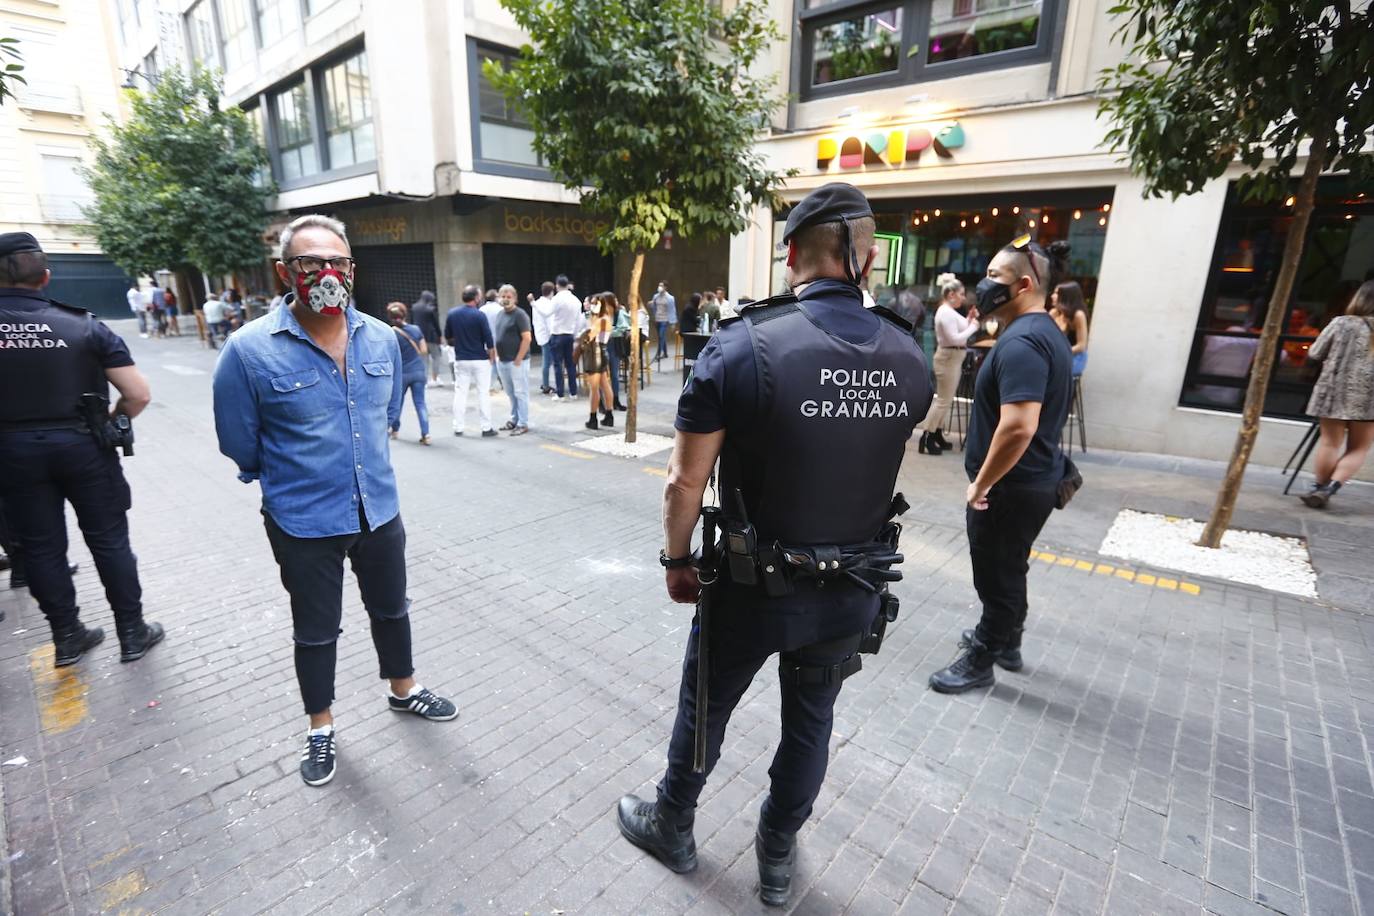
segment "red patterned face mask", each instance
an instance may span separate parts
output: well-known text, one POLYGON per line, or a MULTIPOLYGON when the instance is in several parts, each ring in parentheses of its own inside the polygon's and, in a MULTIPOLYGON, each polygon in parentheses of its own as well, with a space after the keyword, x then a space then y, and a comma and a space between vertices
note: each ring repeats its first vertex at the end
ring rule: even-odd
POLYGON ((348 305, 351 295, 351 280, 343 274, 331 267, 316 272, 299 274, 296 279, 295 290, 297 300, 306 303, 316 314, 329 315, 340 315, 348 305))

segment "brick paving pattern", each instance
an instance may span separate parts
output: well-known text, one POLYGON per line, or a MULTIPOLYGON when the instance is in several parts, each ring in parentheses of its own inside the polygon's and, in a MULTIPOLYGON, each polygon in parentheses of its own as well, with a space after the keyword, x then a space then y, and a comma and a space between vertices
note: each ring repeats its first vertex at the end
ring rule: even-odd
MULTIPOLYGON (((442 726, 388 713, 361 607, 349 576, 338 672, 339 776, 324 790, 303 787, 296 772, 303 727, 292 664, 289 613, 262 528, 257 488, 240 485, 214 445, 207 387, 213 356, 192 342, 133 339, 135 354, 154 382, 156 403, 139 422, 139 454, 125 464, 136 497, 132 520, 149 617, 167 625, 168 640, 137 665, 119 665, 108 611, 83 545, 73 539, 86 621, 107 627, 107 642, 76 667, 54 673, 42 618, 26 593, 0 592, 0 759, 29 758, 1 775, 17 913, 758 913, 752 837, 778 729, 776 682, 762 675, 740 705, 697 816, 698 872, 677 877, 620 839, 611 812, 620 793, 651 790, 662 768, 691 610, 666 601, 657 561, 662 457, 633 461, 577 451, 584 405, 537 402, 530 437, 453 439, 445 389, 431 389, 436 446, 416 446, 413 415, 393 448, 406 519, 417 667, 422 682, 454 697, 462 717, 442 726)), ((958 632, 974 620, 954 458, 934 471, 911 451, 902 485, 918 508, 908 518, 901 616, 881 654, 848 682, 837 706, 830 772, 802 843, 791 912, 878 914, 1374 913, 1374 791, 1369 760, 1374 723, 1374 619, 1362 613, 1202 580, 1196 596, 1057 563, 1033 563, 1026 671, 999 674, 995 689, 952 698, 929 693, 924 680, 953 655, 958 632)), ((647 393, 642 429, 668 434, 674 381, 659 377, 647 393)))

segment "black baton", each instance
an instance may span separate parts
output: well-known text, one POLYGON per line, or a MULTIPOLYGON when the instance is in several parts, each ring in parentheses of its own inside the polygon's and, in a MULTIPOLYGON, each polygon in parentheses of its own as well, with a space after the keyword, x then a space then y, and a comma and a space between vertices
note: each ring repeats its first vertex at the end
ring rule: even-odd
POLYGON ((710 612, 718 566, 716 543, 718 518, 721 510, 717 507, 704 507, 701 512, 703 535, 701 557, 698 572, 701 585, 697 605, 698 653, 696 675, 693 773, 704 773, 706 768, 707 726, 710 612))

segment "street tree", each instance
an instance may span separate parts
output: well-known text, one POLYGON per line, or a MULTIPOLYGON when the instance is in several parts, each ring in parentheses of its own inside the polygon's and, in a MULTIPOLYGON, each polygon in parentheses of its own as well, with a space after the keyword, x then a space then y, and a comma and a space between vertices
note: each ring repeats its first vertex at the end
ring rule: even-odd
POLYGON ((1328 170, 1347 171, 1358 180, 1374 174, 1366 147, 1374 119, 1374 21, 1369 4, 1344 0, 1293 0, 1281 3, 1246 0, 1123 0, 1110 10, 1123 21, 1116 36, 1129 46, 1128 60, 1101 73, 1099 113, 1114 121, 1105 138, 1114 149, 1127 151, 1133 172, 1143 178, 1147 196, 1192 194, 1241 166, 1237 190, 1251 200, 1292 196, 1292 217, 1253 365, 1236 442, 1220 491, 1199 544, 1216 549, 1228 527, 1257 436, 1283 321, 1301 261, 1320 174, 1328 170), (1302 170, 1294 190, 1292 177, 1301 160, 1302 170))
MULTIPOLYGON (((507 67, 487 61, 483 73, 523 115, 534 131, 533 145, 555 178, 581 193, 582 206, 610 224, 598 241, 602 252, 623 251, 633 255, 628 295, 632 321, 630 378, 639 377, 641 285, 645 254, 671 229, 676 239, 712 239, 744 231, 752 207, 778 205, 777 190, 787 174, 769 169, 753 144, 782 100, 774 93, 775 79, 751 73, 751 67, 777 34, 762 0, 743 0, 728 13, 706 0, 501 0, 532 40, 507 67)), ((625 441, 636 439, 637 385, 630 384, 625 441)))
POLYGON ((180 271, 193 267, 205 276, 223 275, 261 263, 266 254, 263 232, 267 220, 266 199, 274 190, 266 177, 267 156, 244 110, 223 104, 218 77, 200 68, 188 74, 175 67, 162 72, 146 93, 129 89, 130 115, 123 124, 108 119, 107 135, 94 140, 94 162, 84 174, 94 194, 94 203, 84 211, 105 254, 133 277, 163 268, 180 271))
POLYGON ((18 46, 18 39, 11 37, 0 37, 0 105, 4 104, 5 98, 15 98, 14 84, 27 84, 21 73, 24 68, 22 63, 23 57, 18 46))

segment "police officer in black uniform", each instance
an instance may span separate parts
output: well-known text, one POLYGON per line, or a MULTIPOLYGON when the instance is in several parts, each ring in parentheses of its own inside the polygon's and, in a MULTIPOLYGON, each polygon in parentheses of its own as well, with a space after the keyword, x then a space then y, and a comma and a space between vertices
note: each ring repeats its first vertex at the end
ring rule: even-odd
POLYGON ((50 300, 42 292, 51 277, 46 256, 32 235, 20 232, 0 234, 0 491, 11 536, 25 564, 29 588, 51 626, 57 667, 73 664, 104 638, 103 630, 81 624, 67 551, 64 502, 71 502, 114 613, 123 661, 136 661, 164 636, 161 625, 144 622, 135 557, 129 543, 126 514, 131 493, 122 472, 115 443, 130 438, 119 431, 149 403, 149 387, 122 340, 87 311, 50 300), (121 396, 112 413, 104 399, 112 383, 121 396))
POLYGON ((699 605, 688 644, 666 772, 652 802, 625 795, 618 807, 621 834, 680 873, 697 866, 692 826, 696 802, 716 761, 730 714, 762 665, 777 652, 782 695, 782 737, 770 770, 771 790, 762 807, 755 843, 763 903, 783 906, 790 892, 796 833, 809 816, 827 767, 834 707, 843 679, 857 671, 864 637, 878 628, 889 605, 882 572, 865 570, 865 557, 873 554, 877 568, 897 561, 893 490, 908 439, 932 399, 927 366, 904 321, 880 309, 864 310, 860 284, 873 266, 875 222, 867 199, 852 185, 834 182, 815 190, 792 210, 785 229, 789 286, 794 294, 756 302, 722 326, 702 351, 678 403, 676 440, 665 494, 663 563, 672 600, 699 605), (725 556, 716 585, 702 586, 718 574, 692 562, 691 538, 717 457, 725 556), (703 748, 697 748, 698 652, 709 644, 703 748), (708 596, 713 600, 704 638, 700 624, 708 596))

